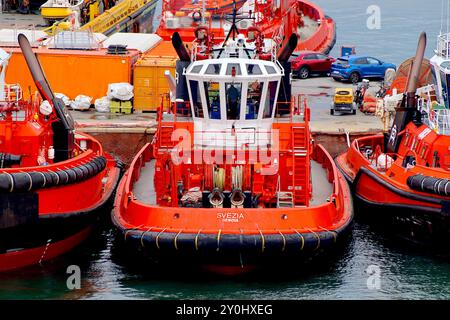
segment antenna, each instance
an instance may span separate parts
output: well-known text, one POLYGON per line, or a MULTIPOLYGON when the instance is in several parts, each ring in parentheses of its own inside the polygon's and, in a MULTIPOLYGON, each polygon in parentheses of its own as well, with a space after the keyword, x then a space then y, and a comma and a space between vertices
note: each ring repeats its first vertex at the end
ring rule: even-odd
POLYGON ((206 2, 205 4, 206 0, 202 0, 202 25, 205 25, 205 18, 206 4, 206 2))
POLYGON ((449 28, 449 14, 450 4, 450 0, 447 0, 446 18, 447 20, 447 31, 446 29, 447 34, 447 38, 448 38, 449 28))

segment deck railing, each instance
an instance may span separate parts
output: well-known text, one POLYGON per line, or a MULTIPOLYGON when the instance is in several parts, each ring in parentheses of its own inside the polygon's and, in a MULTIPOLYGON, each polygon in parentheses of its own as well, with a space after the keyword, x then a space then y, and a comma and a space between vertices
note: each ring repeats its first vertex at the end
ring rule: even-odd
POLYGON ((450 135, 450 109, 439 109, 437 110, 431 110, 425 115, 424 120, 425 124, 437 133, 441 135, 450 135))
POLYGON ((450 59, 450 33, 446 33, 448 34, 442 34, 438 36, 437 47, 437 54, 443 58, 446 59, 450 59))
MULTIPOLYGON (((303 119, 304 122, 309 121, 309 108, 307 104, 307 100, 305 95, 292 96, 292 97, 290 102, 276 102, 274 106, 275 108, 275 119, 283 118, 284 119, 288 119, 292 122, 295 116, 301 117, 294 120, 303 119)), ((158 115, 157 120, 160 121, 163 119, 163 114, 168 114, 173 115, 173 122, 176 122, 178 117, 192 117, 191 106, 189 101, 180 101, 170 102, 170 98, 164 95, 161 99, 161 104, 158 110, 158 115)))

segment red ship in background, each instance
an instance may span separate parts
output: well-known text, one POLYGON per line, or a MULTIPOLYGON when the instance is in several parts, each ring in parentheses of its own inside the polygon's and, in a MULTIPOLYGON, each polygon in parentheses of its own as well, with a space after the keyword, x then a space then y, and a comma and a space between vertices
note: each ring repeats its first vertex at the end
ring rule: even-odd
POLYGON ((361 208, 360 213, 372 221, 380 224, 402 238, 410 242, 431 248, 448 251, 448 241, 450 233, 450 118, 448 92, 450 72, 446 66, 450 61, 449 45, 450 37, 441 37, 437 55, 431 61, 434 84, 417 90, 417 85, 421 78, 419 73, 423 67, 423 58, 426 45, 426 34, 420 36, 417 52, 408 77, 405 93, 393 97, 395 102, 400 100, 400 106, 395 108, 395 118, 389 132, 384 135, 369 136, 354 140, 348 151, 336 158, 336 163, 352 186, 354 195, 361 208))
POLYGON ((242 19, 238 22, 240 30, 244 31, 251 27, 259 28, 266 39, 272 39, 277 42, 287 41, 292 34, 298 34, 298 41, 295 51, 310 50, 329 54, 336 41, 336 30, 334 20, 326 16, 320 7, 306 0, 284 0, 280 1, 270 0, 265 1, 261 0, 249 1, 233 1, 227 0, 205 3, 205 10, 202 10, 201 0, 194 6, 191 1, 181 0, 164 0, 160 25, 156 33, 169 42, 174 32, 178 32, 184 42, 189 43, 195 40, 196 29, 205 25, 217 39, 224 39, 231 24, 231 13, 234 2, 238 11, 238 16, 250 16, 252 19, 242 19))

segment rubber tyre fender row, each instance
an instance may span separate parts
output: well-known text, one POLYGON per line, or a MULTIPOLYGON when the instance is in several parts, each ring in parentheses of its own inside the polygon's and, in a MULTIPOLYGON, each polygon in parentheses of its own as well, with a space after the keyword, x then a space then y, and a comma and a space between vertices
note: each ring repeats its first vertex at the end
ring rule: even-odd
POLYGON ((450 180, 443 178, 436 178, 428 176, 418 174, 418 175, 411 176, 407 178, 407 183, 410 188, 414 190, 429 193, 435 194, 443 196, 450 196, 450 180))
POLYGON ((75 167, 62 169, 55 171, 40 172, 38 171, 25 172, 7 173, 0 173, 0 192, 25 192, 38 189, 64 185, 80 182, 90 178, 103 171, 106 167, 107 161, 105 157, 101 156, 97 156, 85 164, 81 164, 75 167))

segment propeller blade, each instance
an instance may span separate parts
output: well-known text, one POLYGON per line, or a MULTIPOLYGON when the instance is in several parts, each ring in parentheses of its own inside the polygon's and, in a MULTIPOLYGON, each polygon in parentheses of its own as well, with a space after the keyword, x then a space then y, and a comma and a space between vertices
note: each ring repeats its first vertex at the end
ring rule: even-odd
POLYGON ((55 98, 53 93, 48 83, 39 61, 34 53, 30 44, 27 38, 24 34, 18 34, 18 41, 25 59, 34 81, 40 93, 45 100, 51 101, 55 98))

